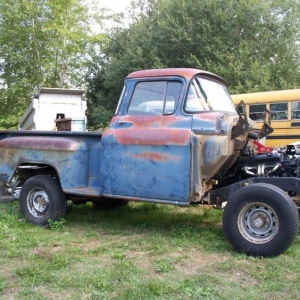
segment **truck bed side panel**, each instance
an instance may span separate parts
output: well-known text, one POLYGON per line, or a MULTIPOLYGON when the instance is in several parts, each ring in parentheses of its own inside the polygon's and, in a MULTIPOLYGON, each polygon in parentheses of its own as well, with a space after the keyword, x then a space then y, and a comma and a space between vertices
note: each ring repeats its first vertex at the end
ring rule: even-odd
POLYGON ((6 183, 10 181, 16 169, 20 165, 32 164, 41 165, 50 165, 56 169, 63 189, 84 187, 88 186, 90 166, 90 148, 88 143, 80 139, 75 138, 71 138, 39 136, 17 136, 4 139, 0 141, 0 180, 6 183))

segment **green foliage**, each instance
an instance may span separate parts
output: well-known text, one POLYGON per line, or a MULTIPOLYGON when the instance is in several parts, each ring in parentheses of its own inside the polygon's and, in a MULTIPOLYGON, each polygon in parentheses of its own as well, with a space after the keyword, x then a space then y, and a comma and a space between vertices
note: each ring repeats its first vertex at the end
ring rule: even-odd
POLYGON ((87 83, 88 115, 89 129, 96 130, 106 127, 115 110, 123 85, 123 80, 129 72, 140 69, 172 67, 192 67, 208 70, 220 75, 228 81, 230 93, 236 93, 298 88, 300 80, 299 56, 300 24, 300 5, 299 0, 282 1, 278 0, 261 1, 257 0, 135 0, 122 22, 121 16, 109 16, 121 24, 112 28, 108 34, 93 32, 92 25, 97 24, 101 27, 101 23, 104 19, 103 12, 95 7, 86 7, 84 0, 23 0, 19 1, 7 0, 0 0, 0 128, 16 129, 18 121, 31 101, 31 96, 38 91, 41 86, 56 87, 82 87, 87 83), (133 21, 129 25, 124 21, 129 18, 133 21))
POLYGON ((66 220, 63 218, 59 219, 61 220, 55 220, 55 221, 51 219, 50 218, 48 222, 49 224, 49 228, 52 229, 62 229, 64 228, 66 224, 66 220))
POLYGON ((95 7, 86 7, 84 0, 65 0, 61 1, 55 0, 22 0, 18 1, 8 0, 0 0, 0 105, 0 128, 16 128, 21 116, 25 111, 29 104, 33 95, 38 92, 41 86, 56 88, 57 87, 71 87, 82 88, 84 84, 84 75, 92 61, 98 55, 97 47, 105 38, 105 34, 94 33, 92 27, 96 24, 101 25, 102 17, 102 12, 95 7))
POLYGON ((26 109, 26 107, 29 103, 30 95, 29 96, 30 89, 24 90, 26 89, 21 86, 16 85, 8 89, 0 89, 0 129, 17 129, 17 126, 23 114, 26 109))
MULTIPOLYGON (((90 89, 90 96, 94 95, 93 107, 102 106, 108 110, 100 110, 109 117, 112 112, 110 108, 112 104, 116 105, 123 84, 122 80, 130 72, 137 69, 172 67, 190 67, 208 70, 224 77, 230 83, 230 92, 235 93, 285 89, 299 87, 300 77, 300 71, 299 66, 300 4, 298 0, 283 1, 275 0, 262 1, 256 0, 202 0, 170 0, 144 1, 140 0, 133 3, 131 14, 133 22, 129 27, 115 28, 111 31, 110 39, 103 50, 106 57, 94 65, 94 76, 89 81, 89 86, 96 87, 93 82, 97 82, 99 89, 90 89)), ((97 118, 103 122, 103 117, 94 111, 93 124, 97 123, 97 118)))

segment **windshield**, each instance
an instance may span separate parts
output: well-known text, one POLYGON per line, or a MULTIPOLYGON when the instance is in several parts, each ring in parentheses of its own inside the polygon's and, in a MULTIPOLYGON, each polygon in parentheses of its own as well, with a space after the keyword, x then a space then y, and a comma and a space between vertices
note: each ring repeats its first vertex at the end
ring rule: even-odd
POLYGON ((187 97, 184 109, 186 112, 193 113, 207 111, 217 111, 236 112, 235 107, 225 85, 221 83, 211 79, 206 78, 196 77, 192 82, 189 88, 187 97))
POLYGON ((126 85, 124 85, 123 88, 122 92, 119 99, 117 107, 115 113, 115 115, 117 115, 120 109, 120 108, 123 98, 124 95, 126 90, 126 85))

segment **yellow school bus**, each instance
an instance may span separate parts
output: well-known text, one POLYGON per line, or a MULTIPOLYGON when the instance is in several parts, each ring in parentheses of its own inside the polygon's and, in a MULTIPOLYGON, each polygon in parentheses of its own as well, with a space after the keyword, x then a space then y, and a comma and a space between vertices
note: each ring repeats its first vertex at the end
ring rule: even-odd
MULTIPOLYGON (((286 90, 262 92, 231 95, 233 100, 236 105, 239 104, 242 99, 245 104, 245 111, 248 117, 257 122, 258 127, 261 128, 263 123, 263 114, 266 109, 270 111, 271 125, 275 131, 266 138, 266 146, 283 146, 300 140, 300 89, 295 89, 291 90, 286 90)), ((241 113, 245 113, 242 110, 241 113)))

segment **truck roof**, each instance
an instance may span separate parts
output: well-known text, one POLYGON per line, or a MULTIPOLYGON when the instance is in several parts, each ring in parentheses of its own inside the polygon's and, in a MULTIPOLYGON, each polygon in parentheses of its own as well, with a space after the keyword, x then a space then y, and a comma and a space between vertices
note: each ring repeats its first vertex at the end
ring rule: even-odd
POLYGON ((216 78, 217 79, 221 81, 225 84, 227 85, 227 82, 221 77, 217 75, 210 72, 198 69, 190 68, 168 68, 164 69, 153 69, 136 71, 129 74, 126 78, 134 78, 155 77, 174 76, 178 76, 183 77, 189 79, 193 77, 198 74, 216 78))

